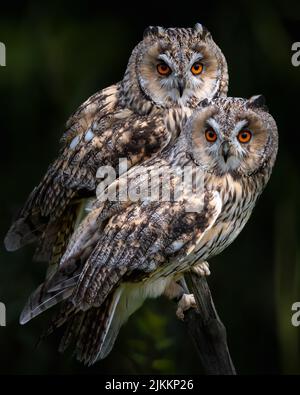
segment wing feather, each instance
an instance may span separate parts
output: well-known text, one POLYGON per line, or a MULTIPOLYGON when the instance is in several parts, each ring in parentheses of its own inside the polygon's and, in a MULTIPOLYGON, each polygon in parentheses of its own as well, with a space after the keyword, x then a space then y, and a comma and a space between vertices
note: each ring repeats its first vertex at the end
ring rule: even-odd
POLYGON ((66 208, 74 198, 79 190, 94 191, 95 187, 95 175, 100 162, 112 153, 103 150, 100 156, 96 157, 96 152, 107 146, 107 142, 111 137, 112 130, 108 127, 111 118, 110 114, 116 109, 118 85, 115 85, 99 92, 82 105, 70 119, 67 124, 68 129, 61 140, 62 146, 59 156, 49 168, 40 184, 33 190, 15 222, 13 223, 6 236, 5 243, 7 250, 14 251, 29 243, 33 242, 42 236, 48 224, 62 217, 66 208), (84 134, 92 125, 96 118, 95 140, 87 141, 84 134))

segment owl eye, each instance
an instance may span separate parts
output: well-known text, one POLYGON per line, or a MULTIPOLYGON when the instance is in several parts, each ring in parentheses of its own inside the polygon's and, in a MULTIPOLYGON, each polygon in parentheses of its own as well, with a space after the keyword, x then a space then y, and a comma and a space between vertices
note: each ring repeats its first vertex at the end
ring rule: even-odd
POLYGON ((207 141, 212 143, 216 141, 217 139, 217 135, 215 131, 211 128, 210 128, 205 131, 205 136, 207 141))
POLYGON ((249 130, 245 129, 239 132, 237 137, 240 143, 247 143, 251 140, 252 136, 252 134, 249 130))
POLYGON ((172 70, 171 69, 166 63, 162 62, 157 65, 157 70, 160 75, 166 76, 170 74, 171 74, 172 70))
POLYGON ((199 62, 195 62, 191 68, 191 71, 193 75, 197 75, 201 74, 201 73, 203 70, 203 64, 199 62))

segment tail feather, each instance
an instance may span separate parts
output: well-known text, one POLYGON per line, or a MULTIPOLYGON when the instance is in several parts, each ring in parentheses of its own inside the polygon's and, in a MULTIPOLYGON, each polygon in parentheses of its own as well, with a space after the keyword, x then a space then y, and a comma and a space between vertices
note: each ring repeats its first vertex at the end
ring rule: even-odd
POLYGON ((7 251, 13 252, 19 249, 25 245, 30 244, 36 241, 43 233, 46 225, 42 222, 41 218, 37 215, 38 216, 26 217, 21 217, 14 222, 10 228, 4 240, 4 244, 7 251))
POLYGON ((49 288, 48 292, 58 292, 71 287, 75 287, 79 278, 80 274, 81 273, 75 274, 71 277, 66 279, 67 280, 61 280, 59 283, 53 282, 54 285, 51 285, 52 281, 52 278, 51 281, 49 283, 49 288))
POLYGON ((118 335, 123 322, 120 317, 118 317, 115 313, 113 320, 107 333, 105 341, 100 351, 95 357, 95 359, 93 363, 103 359, 107 357, 110 353, 115 343, 116 339, 118 335))
POLYGON ((43 312, 71 296, 72 292, 73 292, 73 288, 64 289, 58 292, 51 292, 45 291, 45 285, 43 282, 33 293, 30 297, 23 310, 20 317, 20 323, 22 326, 43 312))
MULTIPOLYGON (((123 290, 121 287, 109 295, 100 307, 92 307, 87 310, 79 310, 78 305, 74 305, 69 299, 63 302, 59 311, 52 320, 50 326, 42 335, 40 339, 41 340, 53 333, 58 328, 67 323, 65 331, 60 343, 59 351, 63 352, 73 344, 75 348, 75 355, 78 360, 89 366, 101 359, 104 359, 110 352, 114 344, 120 329, 124 321, 124 317, 120 313, 120 300, 123 290)), ((31 318, 35 312, 31 312, 31 318)))
POLYGON ((62 305, 59 311, 52 319, 49 327, 41 336, 40 340, 42 340, 52 334, 55 330, 59 328, 65 324, 68 323, 68 325, 72 323, 74 319, 75 318, 82 312, 78 312, 78 307, 76 306, 71 302, 67 300, 62 305))
POLYGON ((72 317, 70 319, 68 322, 67 327, 61 340, 59 348, 59 352, 64 353, 69 346, 70 346, 79 333, 85 317, 87 313, 84 311, 80 311, 72 317))
POLYGON ((105 346, 107 338, 112 322, 114 321, 115 311, 122 293, 121 287, 119 288, 107 298, 101 308, 94 308, 94 311, 89 314, 83 324, 77 340, 75 353, 78 360, 90 366, 95 363, 98 359, 103 359, 102 355, 102 351, 105 346))
MULTIPOLYGON (((88 365, 91 365, 97 361, 102 354, 103 349, 107 350, 106 342, 108 333, 110 332, 112 322, 114 322, 115 310, 118 304, 122 291, 120 288, 108 296, 108 297, 100 307, 93 307, 86 311, 77 311, 67 322, 68 324, 60 344, 59 351, 64 352, 70 345, 74 344, 76 358, 80 361, 88 365)), ((119 332, 117 330, 114 340, 119 332)), ((57 321, 55 325, 57 326, 57 321)))
POLYGON ((35 290, 29 298, 20 316, 20 323, 24 324, 51 307, 65 300, 71 296, 80 274, 80 268, 74 262, 74 266, 68 268, 68 271, 62 270, 55 273, 35 290))
POLYGON ((143 303, 143 299, 134 299, 123 289, 122 295, 117 304, 115 312, 106 334, 105 341, 102 346, 100 351, 99 351, 98 355, 95 355, 95 359, 93 363, 99 360, 106 358, 111 351, 118 335, 121 327, 128 319, 143 303))

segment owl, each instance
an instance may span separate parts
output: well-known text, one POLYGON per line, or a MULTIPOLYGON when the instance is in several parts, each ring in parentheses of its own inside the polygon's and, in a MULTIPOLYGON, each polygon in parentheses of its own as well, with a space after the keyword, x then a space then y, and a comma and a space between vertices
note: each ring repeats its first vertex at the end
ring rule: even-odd
POLYGON ((187 115, 202 99, 226 95, 228 83, 227 64, 222 52, 214 42, 209 32, 199 23, 193 28, 172 28, 150 27, 145 31, 143 39, 132 52, 124 77, 122 81, 99 92, 83 103, 67 123, 67 127, 61 141, 61 147, 58 158, 50 166, 41 182, 31 193, 24 207, 10 229, 5 240, 6 249, 12 251, 34 241, 39 241, 34 259, 55 265, 59 261, 70 236, 82 219, 85 200, 94 196, 97 183, 96 172, 100 166, 109 165, 118 169, 118 158, 127 158, 129 168, 144 161, 167 146, 179 133, 181 122, 185 121, 187 115))
POLYGON ((205 261, 221 253, 239 234, 247 222, 258 199, 270 177, 277 153, 278 139, 276 123, 267 110, 261 96, 253 96, 248 100, 240 98, 219 98, 203 101, 184 125, 178 138, 155 156, 131 169, 108 187, 105 200, 102 193, 92 205, 87 207, 88 213, 72 236, 56 272, 32 294, 21 316, 21 324, 25 323, 50 307, 60 303, 60 308, 48 332, 66 323, 67 327, 60 347, 62 351, 71 344, 75 344, 77 359, 89 364, 104 358, 111 351, 121 326, 143 303, 146 298, 154 298, 164 294, 181 298, 178 310, 179 317, 194 303, 193 296, 184 294, 179 282, 187 270, 205 271, 205 261), (124 186, 127 192, 127 199, 110 199, 110 191, 121 191, 124 186), (133 199, 134 193, 139 192, 138 199, 133 199))

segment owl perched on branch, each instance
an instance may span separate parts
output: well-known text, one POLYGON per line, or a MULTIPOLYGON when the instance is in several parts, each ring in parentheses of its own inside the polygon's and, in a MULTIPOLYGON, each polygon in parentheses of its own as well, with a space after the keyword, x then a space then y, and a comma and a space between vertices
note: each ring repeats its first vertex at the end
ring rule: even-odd
POLYGON ((104 165, 117 166, 119 157, 127 157, 129 167, 138 164, 158 152, 178 135, 182 121, 186 119, 187 114, 203 99, 226 95, 228 84, 227 64, 222 52, 214 42, 209 32, 199 23, 193 28, 174 28, 150 27, 145 31, 143 40, 133 50, 124 77, 122 81, 97 93, 86 101, 68 121, 66 130, 61 141, 62 146, 58 157, 50 167, 40 184, 33 190, 18 217, 11 227, 5 239, 6 248, 12 251, 34 241, 39 242, 35 256, 36 260, 49 262, 55 265, 59 260, 70 236, 82 218, 82 203, 84 199, 95 195, 97 169, 104 165))
POLYGON ((61 343, 61 351, 74 342, 78 359, 90 364, 105 357, 111 350, 121 326, 134 311, 140 307, 146 298, 171 293, 185 297, 178 282, 184 273, 223 251, 239 234, 249 218, 258 198, 269 180, 277 153, 278 139, 276 123, 265 107, 261 96, 254 96, 248 100, 237 98, 219 98, 209 101, 205 99, 184 126, 178 138, 157 155, 120 176, 108 189, 121 191, 123 184, 127 187, 128 197, 135 190, 149 191, 149 174, 158 175, 150 180, 152 187, 160 186, 160 191, 166 186, 162 175, 170 174, 170 199, 163 199, 159 192, 157 201, 151 195, 135 200, 103 200, 101 194, 91 208, 89 213, 75 231, 61 260, 59 269, 35 291, 21 315, 21 322, 25 323, 53 305, 60 303, 60 310, 49 331, 66 323, 67 328, 61 343), (200 175, 201 183, 199 189, 192 179, 192 193, 186 193, 186 188, 178 188, 182 182, 182 170, 189 168, 188 175, 200 175))

